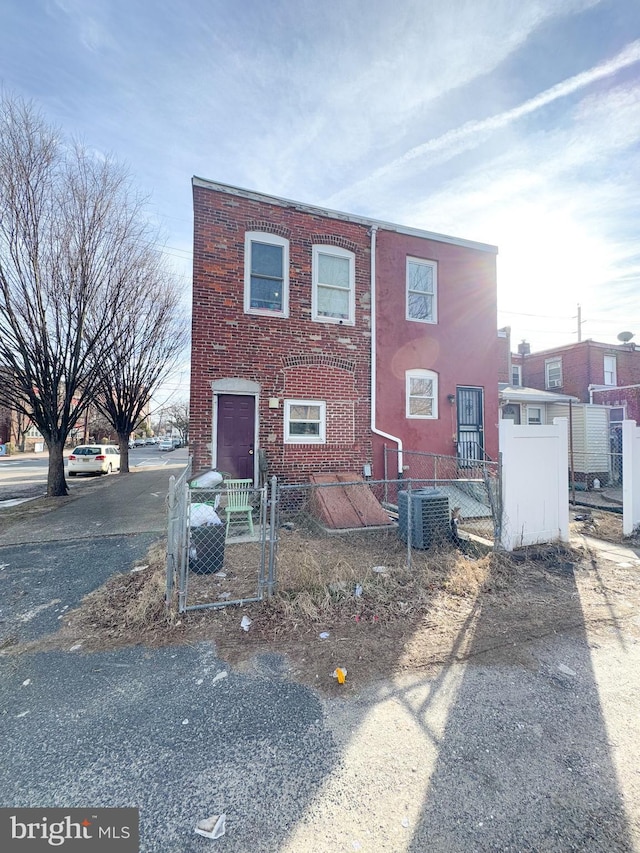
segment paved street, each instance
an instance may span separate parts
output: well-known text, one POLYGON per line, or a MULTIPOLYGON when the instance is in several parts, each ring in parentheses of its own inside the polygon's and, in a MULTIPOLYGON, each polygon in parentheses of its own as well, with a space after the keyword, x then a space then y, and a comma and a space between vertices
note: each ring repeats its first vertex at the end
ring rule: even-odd
MULTIPOLYGON (((46 493, 48 461, 48 452, 42 453, 31 453, 0 457, 0 510, 10 502, 42 496, 46 493)), ((186 447, 170 452, 159 452, 156 446, 141 447, 129 450, 129 463, 131 471, 138 471, 186 464, 187 454, 186 447)), ((77 490, 85 490, 102 477, 80 476, 66 479, 71 493, 77 490)), ((68 449, 65 453, 65 465, 68 449)))
MULTIPOLYGON (((141 647, 91 654, 80 649, 0 656, 1 805, 13 806, 139 806, 144 853, 188 853, 210 849, 240 853, 338 851, 467 853, 471 851, 589 851, 640 851, 639 621, 583 626, 578 579, 566 614, 570 630, 513 646, 488 648, 481 608, 460 639, 470 644, 467 662, 445 662, 435 669, 360 687, 352 697, 328 699, 289 680, 284 659, 263 653, 236 671, 217 658, 212 644, 154 650, 141 647), (193 834, 196 820, 223 811, 227 813, 227 835, 212 843, 193 834)), ((126 571, 143 559, 149 542, 162 530, 168 469, 101 479, 81 497, 42 517, 37 537, 22 524, 3 532, 0 547, 3 636, 40 637, 55 629, 59 616, 114 571, 126 571)), ((607 550, 607 560, 634 561, 634 553, 621 548, 607 550)), ((235 611, 230 611, 230 630, 239 630, 235 611)), ((358 671, 349 671, 350 683, 357 683, 358 671)))

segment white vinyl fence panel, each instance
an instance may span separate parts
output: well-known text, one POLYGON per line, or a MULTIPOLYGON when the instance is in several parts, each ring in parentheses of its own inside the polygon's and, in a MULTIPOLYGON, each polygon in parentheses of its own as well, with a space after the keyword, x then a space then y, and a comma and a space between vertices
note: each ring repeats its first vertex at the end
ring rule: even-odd
POLYGON ((626 420, 622 424, 623 460, 623 535, 630 536, 640 524, 640 429, 634 421, 626 420))
POLYGON ((517 425, 506 419, 500 420, 500 449, 502 456, 503 485, 502 490, 503 512, 501 534, 501 546, 507 550, 534 544, 569 541, 568 480, 568 430, 566 418, 555 418, 553 425, 517 425))

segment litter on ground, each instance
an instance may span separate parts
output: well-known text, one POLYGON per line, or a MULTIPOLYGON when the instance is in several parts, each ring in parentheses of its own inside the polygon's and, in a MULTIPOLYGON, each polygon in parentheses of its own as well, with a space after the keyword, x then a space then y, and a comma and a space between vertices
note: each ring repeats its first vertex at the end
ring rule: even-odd
POLYGON ((226 813, 218 815, 213 815, 208 818, 199 821, 195 828, 196 833, 204 837, 211 839, 216 839, 222 837, 226 831, 226 813))

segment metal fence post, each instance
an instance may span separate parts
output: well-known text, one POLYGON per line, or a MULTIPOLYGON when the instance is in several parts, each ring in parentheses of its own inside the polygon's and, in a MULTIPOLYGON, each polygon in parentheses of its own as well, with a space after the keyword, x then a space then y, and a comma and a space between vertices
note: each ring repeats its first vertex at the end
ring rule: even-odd
POLYGON ((383 449, 383 460, 384 466, 383 470, 384 480, 384 500, 386 504, 388 501, 388 482, 387 484, 388 476, 388 448, 386 444, 384 444, 383 449))
POLYGON ((258 583, 258 597, 261 601, 264 596, 264 592, 266 568, 267 559, 266 554, 267 520, 268 488, 266 484, 260 489, 260 520, 261 542, 260 565, 258 583))
POLYGON ((181 540, 180 547, 180 557, 178 561, 178 577, 179 581, 178 592, 178 612, 182 613, 186 612, 189 559, 190 535, 189 519, 190 509, 189 503, 190 499, 190 492, 185 476, 185 480, 182 484, 181 540))
POLYGON ((169 479, 168 504, 168 516, 166 566, 166 576, 165 605, 168 610, 170 607, 173 594, 175 563, 175 544, 174 523, 175 501, 175 476, 171 475, 169 479))
POLYGON ((410 478, 407 481, 407 569, 411 571, 412 565, 412 482, 410 478))
POLYGON ((270 598, 274 592, 276 584, 276 524, 277 502, 277 479, 275 475, 271 477, 270 500, 269 502, 270 510, 269 554, 268 578, 267 582, 267 594, 270 598))

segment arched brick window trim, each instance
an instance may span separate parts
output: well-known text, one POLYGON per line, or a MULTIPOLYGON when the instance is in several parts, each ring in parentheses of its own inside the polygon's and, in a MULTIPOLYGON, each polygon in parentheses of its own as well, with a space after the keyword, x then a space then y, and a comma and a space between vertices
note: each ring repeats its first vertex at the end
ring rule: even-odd
POLYGON ((350 360, 336 356, 325 355, 321 354, 301 354, 293 356, 287 356, 283 358, 283 369, 285 369, 302 366, 323 366, 346 370, 347 372, 355 373, 355 364, 350 360))
POLYGON ((340 247, 354 253, 354 254, 358 252, 359 248, 357 244, 339 235, 313 234, 311 239, 311 243, 317 245, 332 245, 340 247))
POLYGON ((269 221, 259 220, 251 220, 246 223, 245 231, 254 231, 274 234, 286 239, 290 239, 291 232, 289 228, 279 223, 274 223, 269 221))

